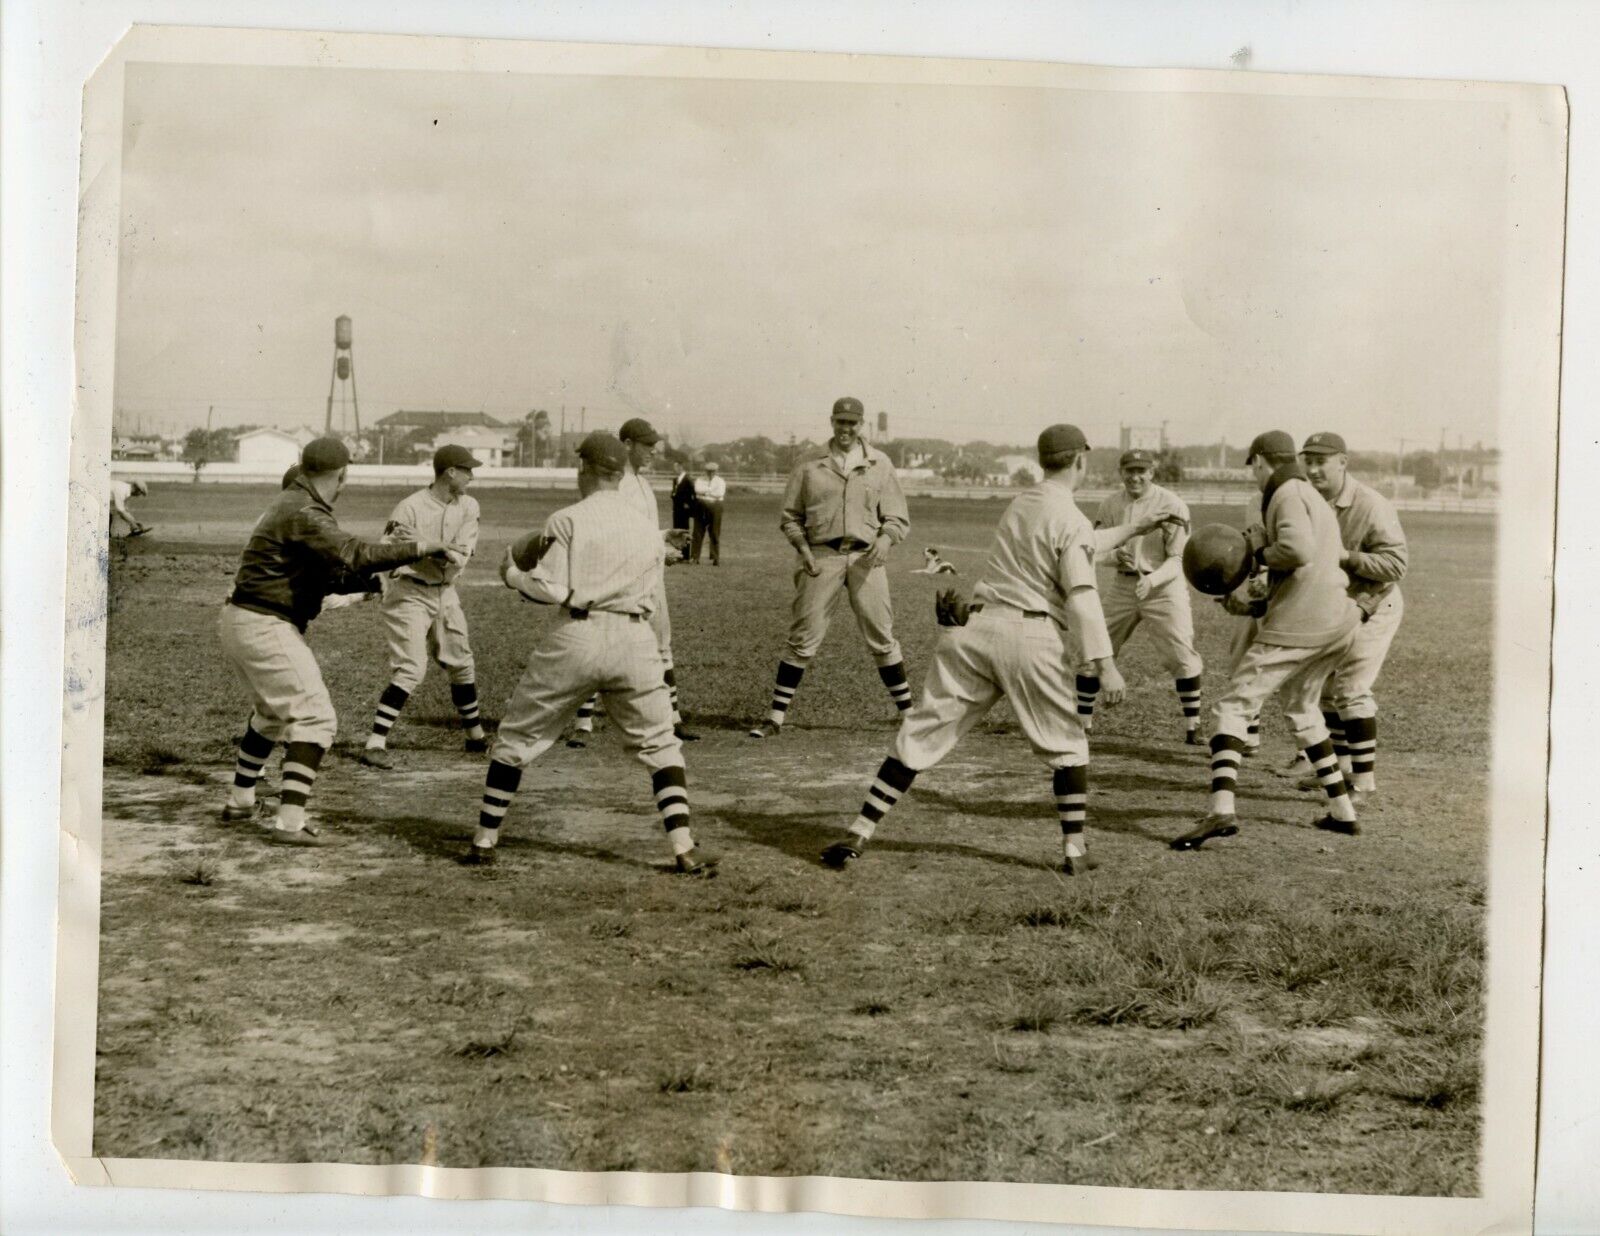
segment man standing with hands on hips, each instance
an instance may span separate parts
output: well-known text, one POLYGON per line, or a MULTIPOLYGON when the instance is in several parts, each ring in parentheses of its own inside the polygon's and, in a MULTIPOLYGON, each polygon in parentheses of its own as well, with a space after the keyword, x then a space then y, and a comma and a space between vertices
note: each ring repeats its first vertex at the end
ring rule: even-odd
POLYGON ((778 666, 768 717, 748 732, 753 739, 778 736, 802 677, 820 647, 841 594, 846 594, 883 682, 900 713, 910 708, 912 700, 901 649, 893 634, 891 600, 884 566, 892 548, 903 539, 909 528, 907 505, 889 457, 860 440, 863 405, 852 396, 836 400, 831 414, 832 436, 823 452, 796 465, 788 480, 779 527, 800 556, 788 644, 778 666))
POLYGON ((719 465, 714 461, 708 461, 704 466, 704 475, 694 480, 695 513, 690 562, 699 564, 704 540, 709 539, 710 560, 713 567, 720 564, 720 536, 723 504, 726 491, 726 482, 719 474, 719 465))

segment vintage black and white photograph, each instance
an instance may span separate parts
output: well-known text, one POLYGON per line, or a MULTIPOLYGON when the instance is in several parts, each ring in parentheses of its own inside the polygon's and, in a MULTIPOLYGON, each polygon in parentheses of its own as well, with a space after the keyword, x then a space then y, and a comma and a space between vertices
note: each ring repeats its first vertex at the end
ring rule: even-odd
POLYGON ((96 1160, 473 1168, 1472 1200, 1530 1196, 1565 116, 1559 89, 609 48, 542 48, 521 67, 466 55, 315 54, 263 36, 264 55, 125 54, 96 88, 108 176, 84 224, 76 502, 80 604, 69 604, 69 711, 96 749, 77 754, 98 865, 84 974, 93 1060, 74 1134, 96 1160))

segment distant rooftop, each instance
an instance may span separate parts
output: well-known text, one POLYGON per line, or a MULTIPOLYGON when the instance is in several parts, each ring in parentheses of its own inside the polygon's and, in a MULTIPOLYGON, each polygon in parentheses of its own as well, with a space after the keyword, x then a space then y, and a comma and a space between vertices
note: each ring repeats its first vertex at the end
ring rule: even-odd
POLYGON ((482 412, 417 411, 400 410, 377 421, 378 426, 400 428, 424 428, 436 430, 472 426, 482 426, 499 429, 509 428, 511 424, 496 419, 482 412))

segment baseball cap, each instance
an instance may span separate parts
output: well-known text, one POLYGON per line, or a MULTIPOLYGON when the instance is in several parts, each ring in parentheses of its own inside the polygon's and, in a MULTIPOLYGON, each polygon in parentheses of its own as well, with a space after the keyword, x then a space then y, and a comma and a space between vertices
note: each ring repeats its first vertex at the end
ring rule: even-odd
POLYGON ((436 474, 441 473, 448 468, 454 467, 470 470, 482 465, 467 448, 456 444, 447 444, 438 448, 433 457, 433 466, 436 474))
POLYGON ((1248 466, 1257 455, 1265 455, 1278 454, 1293 455, 1297 453, 1292 437, 1284 431, 1267 431, 1256 436, 1252 441, 1245 461, 1248 466))
POLYGON ((864 409, 862 404, 856 397, 840 397, 834 404, 832 410, 832 417, 856 421, 858 422, 864 419, 864 409))
POLYGON ((1124 452, 1119 459, 1119 469, 1124 469, 1130 467, 1153 467, 1155 463, 1154 455, 1148 450, 1141 448, 1135 448, 1124 452))
POLYGON ((1089 445, 1081 430, 1076 426, 1062 423, 1049 426, 1039 436, 1037 446, 1038 453, 1041 457, 1088 450, 1089 445))
POLYGON ((300 461, 303 472, 309 475, 322 474, 337 471, 350 463, 350 453, 343 441, 334 437, 321 437, 311 441, 303 448, 300 461))
POLYGON ((720 466, 717 461, 707 461, 704 466, 707 471, 713 472, 718 471, 720 466))
POLYGON ((285 490, 292 486, 300 477, 302 473, 302 467, 297 463, 292 465, 284 472, 281 482, 281 488, 285 490))
POLYGON ((627 459, 625 448, 617 437, 607 432, 597 430, 587 435, 578 447, 577 453, 580 459, 598 473, 620 475, 625 471, 627 459))
POLYGON ((1315 433, 1308 437, 1302 449, 1302 454, 1328 454, 1347 453, 1347 445, 1340 434, 1324 431, 1315 433))
POLYGON ((623 443, 632 442, 647 446, 653 446, 661 440, 659 433, 645 419, 636 417, 624 422, 618 433, 619 438, 623 443))

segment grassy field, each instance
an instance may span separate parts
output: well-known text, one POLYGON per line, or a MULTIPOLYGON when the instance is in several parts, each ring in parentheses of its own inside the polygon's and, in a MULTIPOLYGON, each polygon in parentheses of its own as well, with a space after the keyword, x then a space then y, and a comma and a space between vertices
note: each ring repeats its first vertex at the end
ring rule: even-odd
MULTIPOLYGON (((311 632, 342 721, 313 805, 341 845, 318 853, 273 849, 215 819, 247 703, 216 650, 215 614, 266 488, 160 485, 140 509, 158 531, 113 562, 108 650, 104 874, 95 1153, 110 1156, 494 1165, 1416 1194, 1472 1194, 1476 1180, 1493 524, 1489 520, 1412 515, 1407 616, 1385 675, 1381 796, 1357 840, 1313 831, 1314 803, 1271 772, 1291 754, 1281 722, 1241 779, 1242 836, 1185 856, 1164 844, 1204 807, 1205 754, 1183 746, 1174 694, 1137 634, 1123 656, 1130 702, 1104 716, 1096 734, 1089 827, 1104 868, 1077 881, 1060 877, 1048 778, 1000 709, 897 808, 868 857, 843 875, 819 867, 815 853, 847 822, 892 738, 893 712, 846 610, 801 691, 782 739, 757 746, 741 733, 764 709, 787 622, 790 566, 772 498, 734 495, 726 515, 724 564, 668 572, 683 707, 706 740, 687 748, 698 835, 725 858, 716 881, 671 878, 643 775, 604 729, 586 751, 553 750, 525 779, 496 870, 476 873, 449 861, 471 833, 484 762, 463 754, 444 683, 433 676, 408 706, 390 742, 404 766, 382 775, 353 761, 386 675, 376 608, 363 604, 322 617, 311 632)), ((503 544, 566 499, 559 494, 483 491, 484 539, 465 592, 486 716, 497 716, 545 615, 499 587, 490 566, 503 544)), ((1001 508, 998 502, 923 501, 890 573, 914 685, 932 648, 932 580, 908 574, 931 543, 972 579, 1001 508)), ((350 490, 338 507, 345 526, 375 533, 399 492, 350 490)), ((1196 606, 1209 695, 1226 660, 1226 618, 1196 606)))

